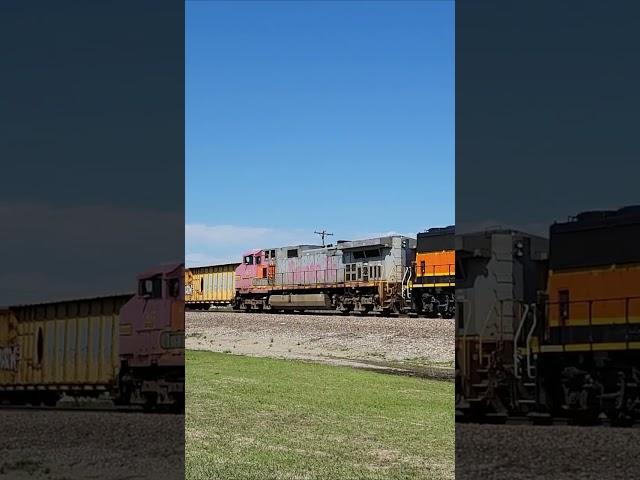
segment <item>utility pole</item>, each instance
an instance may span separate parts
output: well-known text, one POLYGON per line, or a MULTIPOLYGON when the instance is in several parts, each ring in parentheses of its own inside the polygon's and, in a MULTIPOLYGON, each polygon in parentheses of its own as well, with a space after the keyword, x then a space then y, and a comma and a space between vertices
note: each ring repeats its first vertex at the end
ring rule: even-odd
POLYGON ((325 244, 325 236, 331 236, 334 234, 332 233, 325 232, 327 231, 323 229, 321 232, 316 231, 313 233, 320 235, 322 239, 322 245, 324 248, 325 244))

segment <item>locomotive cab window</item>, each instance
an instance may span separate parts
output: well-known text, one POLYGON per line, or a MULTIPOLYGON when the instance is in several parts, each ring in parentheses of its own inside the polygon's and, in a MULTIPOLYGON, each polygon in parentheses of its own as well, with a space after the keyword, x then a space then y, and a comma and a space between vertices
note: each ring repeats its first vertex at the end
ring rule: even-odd
POLYGON ((353 257, 356 259, 362 259, 366 256, 365 255, 364 251, 357 251, 353 252, 353 257))
POLYGON ((162 298, 162 280, 160 276, 156 276, 148 279, 143 279, 139 281, 139 295, 146 298, 162 298))
POLYGON ((244 264, 249 265, 253 265, 253 255, 248 255, 244 257, 244 264))
POLYGON ((261 257, 256 255, 255 260, 256 265, 260 265, 261 263, 261 257))
POLYGON ((167 286, 169 294, 171 297, 175 298, 179 297, 180 293, 180 288, 179 279, 172 278, 174 279, 171 279, 167 280, 167 286))
POLYGON ((291 249, 287 251, 287 258, 294 258, 298 257, 298 250, 296 249, 291 249))
POLYGON ((372 250, 367 250, 364 252, 367 259, 368 258, 372 258, 379 257, 380 255, 380 250, 378 249, 370 249, 372 250))

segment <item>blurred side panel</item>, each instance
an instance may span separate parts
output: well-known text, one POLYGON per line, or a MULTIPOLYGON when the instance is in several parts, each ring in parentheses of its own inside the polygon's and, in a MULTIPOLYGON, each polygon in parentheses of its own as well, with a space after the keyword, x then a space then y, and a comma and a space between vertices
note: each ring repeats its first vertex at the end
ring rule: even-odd
POLYGON ((3 65, 0 86, 3 96, 0 112, 0 157, 2 161, 0 196, 0 391, 0 423, 10 443, 3 444, 2 473, 9 478, 184 478, 184 418, 182 414, 161 415, 158 408, 167 398, 184 403, 184 311, 182 282, 184 257, 184 2, 171 0, 127 2, 29 1, 7 0, 0 8, 0 55, 3 65), (149 280, 162 287, 149 293, 140 289, 140 280, 149 280), (174 265, 174 280, 162 265, 174 265), (151 279, 139 275, 161 271, 151 279))
POLYGON ((636 180, 640 173, 635 122, 640 103, 637 87, 640 77, 639 51, 640 5, 632 2, 523 2, 463 0, 456 2, 456 419, 456 478, 638 478, 637 442, 619 442, 624 435, 618 429, 640 423, 640 384, 638 263, 640 259, 639 198, 636 180))

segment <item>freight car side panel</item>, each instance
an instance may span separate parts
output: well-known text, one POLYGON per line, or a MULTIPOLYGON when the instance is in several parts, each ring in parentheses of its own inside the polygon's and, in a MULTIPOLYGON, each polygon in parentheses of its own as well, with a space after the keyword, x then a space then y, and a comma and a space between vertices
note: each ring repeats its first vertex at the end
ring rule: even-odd
POLYGON ((216 304, 223 304, 230 303, 233 299, 235 295, 235 271, 239 263, 192 268, 185 271, 185 300, 187 304, 207 303, 216 304))
POLYGON ((91 388, 115 383, 119 364, 118 347, 119 310, 129 297, 119 296, 99 299, 65 302, 46 305, 15 307, 0 314, 0 348, 6 353, 8 361, 0 364, 0 387, 45 387, 49 389, 64 388, 91 388), (9 359, 9 351, 16 351, 15 359, 9 359))

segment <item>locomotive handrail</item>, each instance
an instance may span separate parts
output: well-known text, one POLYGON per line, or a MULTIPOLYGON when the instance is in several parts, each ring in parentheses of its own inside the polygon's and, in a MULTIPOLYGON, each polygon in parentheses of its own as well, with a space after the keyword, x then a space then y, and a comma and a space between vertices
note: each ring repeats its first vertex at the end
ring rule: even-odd
POLYGON ((514 373, 517 379, 521 378, 518 367, 519 367, 519 359, 517 347, 517 343, 519 338, 520 338, 521 332, 529 312, 530 307, 527 303, 525 306, 524 312, 513 339, 513 343, 514 373))
POLYGON ((421 279, 422 281, 416 283, 420 285, 428 286, 430 285, 434 286, 439 283, 446 283, 450 286, 455 286, 455 280, 451 282, 450 278, 455 274, 455 265, 450 263, 441 264, 425 265, 424 266, 415 261, 411 263, 415 265, 415 279, 421 279), (442 277, 444 276, 448 277, 446 281, 437 281, 434 277, 442 277), (442 271, 436 272, 436 270, 445 270, 445 266, 447 271, 442 271), (428 267, 429 271, 426 271, 428 267))
MULTIPOLYGON (((482 339, 488 323, 488 321, 495 307, 499 300, 496 299, 487 313, 486 317, 479 335, 478 345, 479 357, 481 366, 483 361, 482 350, 482 339)), ((502 300, 499 301, 502 303, 502 300)))
MULTIPOLYGON (((636 306, 640 301, 640 296, 628 296, 624 297, 603 298, 583 300, 569 300, 563 301, 545 302, 545 317, 549 324, 552 319, 558 322, 557 326, 548 324, 547 328, 559 328, 559 339, 560 343, 565 343, 566 334, 566 329, 577 325, 571 324, 567 325, 568 322, 586 322, 589 328, 588 333, 588 344, 594 343, 593 338, 593 319, 602 316, 601 312, 598 316, 598 311, 597 307, 609 303, 619 303, 619 307, 615 307, 617 313, 612 314, 614 318, 621 318, 625 321, 621 323, 612 320, 605 324, 616 324, 623 325, 625 329, 625 343, 629 343, 630 319, 630 302, 634 301, 636 306), (558 306, 577 306, 580 308, 569 308, 564 317, 563 312, 556 311, 552 314, 552 308, 558 306)), ((639 308, 637 305, 635 308, 636 315, 639 308)))
POLYGON ((537 307, 535 303, 532 306, 532 312, 533 320, 531 328, 528 333, 526 341, 527 357, 527 374, 529 378, 533 378, 531 371, 532 367, 531 362, 531 355, 530 342, 534 332, 537 325, 537 307))

